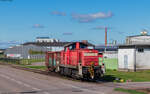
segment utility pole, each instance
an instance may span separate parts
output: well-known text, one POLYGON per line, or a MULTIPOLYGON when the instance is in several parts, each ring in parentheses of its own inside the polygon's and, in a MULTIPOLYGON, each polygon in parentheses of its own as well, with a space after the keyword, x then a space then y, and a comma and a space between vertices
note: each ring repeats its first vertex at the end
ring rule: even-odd
POLYGON ((105 29, 105 48, 104 52, 106 52, 107 44, 107 27, 103 28, 105 29))

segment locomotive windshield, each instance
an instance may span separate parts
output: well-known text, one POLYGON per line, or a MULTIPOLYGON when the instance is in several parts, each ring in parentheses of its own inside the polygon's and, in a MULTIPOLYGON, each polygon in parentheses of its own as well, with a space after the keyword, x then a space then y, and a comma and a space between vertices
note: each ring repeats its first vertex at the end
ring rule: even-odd
POLYGON ((82 49, 87 48, 87 45, 83 44, 80 44, 80 48, 82 49))
MULTIPOLYGON (((70 50, 75 50, 77 48, 77 44, 76 43, 72 43, 65 46, 65 52, 68 47, 69 49, 70 50)), ((83 43, 79 43, 79 49, 84 49, 88 47, 87 45, 83 43)))
POLYGON ((74 50, 76 47, 76 45, 74 44, 70 45, 69 48, 70 50, 74 50))
MULTIPOLYGON (((69 46, 69 49, 72 50, 76 49, 76 44, 73 44, 69 46)), ((81 44, 80 45, 80 49, 88 48, 87 47, 87 45, 81 44)))

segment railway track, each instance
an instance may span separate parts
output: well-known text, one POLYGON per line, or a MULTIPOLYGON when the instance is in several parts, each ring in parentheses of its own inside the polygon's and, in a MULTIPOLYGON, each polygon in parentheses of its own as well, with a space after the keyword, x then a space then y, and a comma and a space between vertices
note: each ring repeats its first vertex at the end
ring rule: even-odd
POLYGON ((58 73, 52 72, 50 72, 46 70, 42 70, 36 69, 28 68, 18 65, 13 64, 3 63, 0 62, 0 65, 6 65, 10 67, 18 69, 32 72, 44 75, 57 77, 68 80, 77 81, 89 83, 104 83, 100 81, 87 80, 83 79, 85 80, 81 79, 76 79, 66 76, 62 75, 58 73))
POLYGON ((6 65, 10 67, 18 69, 32 72, 45 75, 57 76, 61 76, 60 75, 55 73, 46 71, 47 70, 42 70, 36 69, 28 68, 18 65, 13 64, 3 63, 0 62, 0 65, 6 65))

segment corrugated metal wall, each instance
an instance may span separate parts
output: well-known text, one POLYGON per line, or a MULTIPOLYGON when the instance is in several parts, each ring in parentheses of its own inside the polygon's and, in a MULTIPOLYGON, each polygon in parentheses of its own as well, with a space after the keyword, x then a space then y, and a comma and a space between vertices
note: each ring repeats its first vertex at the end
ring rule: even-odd
MULTIPOLYGON (((104 58, 103 61, 105 65, 105 68, 108 69, 115 70, 113 69, 118 70, 118 59, 116 58, 104 58)), ((101 63, 101 58, 99 58, 100 66, 102 62, 101 63)))
POLYGON ((41 58, 45 58, 45 54, 31 54, 30 55, 29 50, 38 51, 44 51, 42 52, 51 51, 59 51, 63 50, 63 47, 53 47, 39 46, 34 45, 30 44, 32 45, 23 45, 17 46, 10 48, 6 49, 5 53, 4 53, 7 57, 7 54, 13 54, 11 55, 15 54, 13 55, 19 54, 20 56, 21 57, 17 57, 15 58, 26 59, 34 59, 39 58, 37 59, 41 58))

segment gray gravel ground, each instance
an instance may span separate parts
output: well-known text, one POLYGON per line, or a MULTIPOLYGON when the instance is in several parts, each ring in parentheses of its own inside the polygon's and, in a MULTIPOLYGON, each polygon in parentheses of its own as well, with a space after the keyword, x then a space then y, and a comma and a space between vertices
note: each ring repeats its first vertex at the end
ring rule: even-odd
POLYGON ((26 71, 13 68, 12 68, 8 66, 0 65, 0 94, 124 94, 126 93, 116 92, 112 90, 116 87, 128 87, 132 88, 136 87, 137 88, 146 87, 150 87, 150 83, 147 82, 143 83, 127 83, 122 84, 106 83, 97 83, 99 84, 93 83, 89 83, 74 81, 64 79, 52 76, 48 76, 31 72, 26 71))

